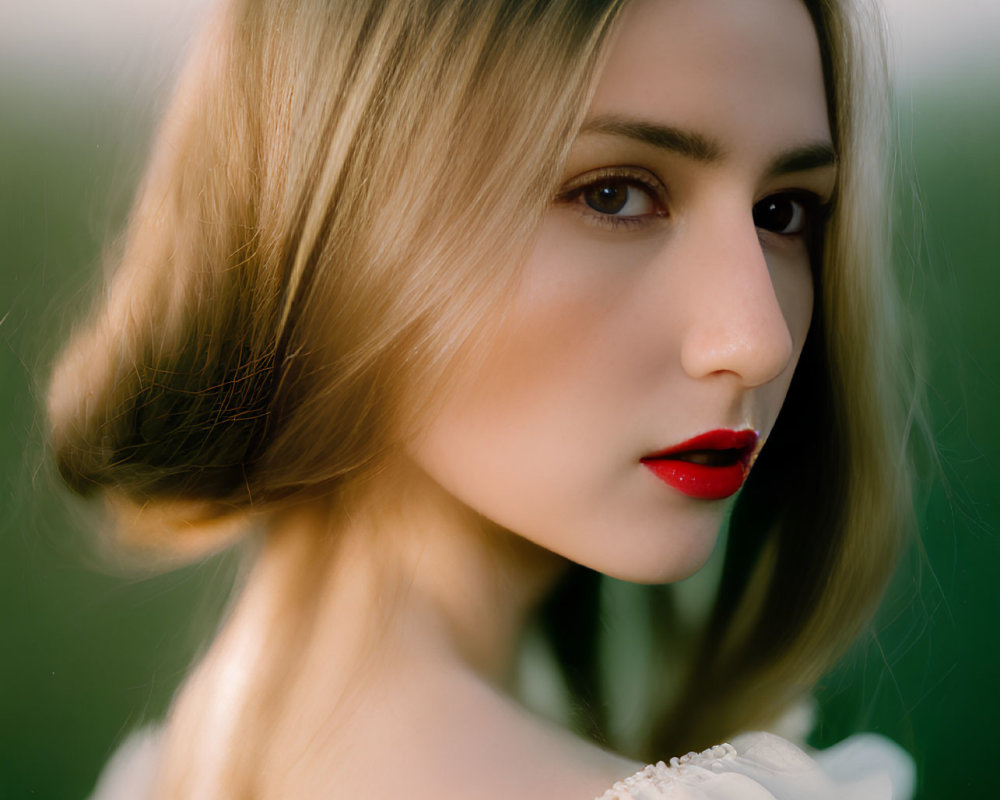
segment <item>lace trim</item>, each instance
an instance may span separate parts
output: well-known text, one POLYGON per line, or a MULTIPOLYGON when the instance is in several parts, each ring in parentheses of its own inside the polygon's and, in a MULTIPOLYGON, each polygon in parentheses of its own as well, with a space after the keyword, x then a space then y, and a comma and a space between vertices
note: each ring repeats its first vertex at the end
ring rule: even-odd
POLYGON ((662 761, 648 765, 636 773, 618 782, 596 800, 646 800, 649 790, 665 794, 678 785, 695 785, 704 781, 726 769, 724 761, 738 755, 737 751, 731 744, 725 743, 708 749, 699 753, 691 752, 680 757, 671 758, 669 764, 662 761))

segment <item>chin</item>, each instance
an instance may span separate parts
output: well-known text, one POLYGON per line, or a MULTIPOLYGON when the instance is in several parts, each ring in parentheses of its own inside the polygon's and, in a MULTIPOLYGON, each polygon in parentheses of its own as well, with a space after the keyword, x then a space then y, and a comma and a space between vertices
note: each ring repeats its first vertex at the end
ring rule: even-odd
POLYGON ((653 542, 634 541, 626 544, 621 537, 617 539, 618 546, 612 558, 595 560, 584 565, 618 580, 647 585, 673 583, 689 578, 703 568, 713 553, 719 537, 719 526, 715 525, 709 530, 688 530, 664 537, 661 530, 653 542))
POLYGON ((708 561, 711 549, 704 557, 688 561, 682 564, 673 563, 665 566, 651 565, 643 565, 619 575, 609 575, 616 578, 633 583, 646 585, 669 584, 679 582, 691 577, 700 571, 708 561))

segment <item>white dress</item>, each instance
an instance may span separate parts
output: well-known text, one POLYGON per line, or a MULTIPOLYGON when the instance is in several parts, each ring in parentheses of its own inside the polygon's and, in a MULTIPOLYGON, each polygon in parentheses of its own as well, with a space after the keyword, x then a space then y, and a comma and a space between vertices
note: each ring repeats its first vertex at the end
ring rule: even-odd
MULTIPOLYGON (((648 766, 617 783, 596 800, 911 800, 915 781, 913 762, 903 750, 882 736, 861 733, 811 757, 783 738, 769 733, 749 733, 722 745, 648 766)), ((144 800, 150 796, 161 748, 159 730, 149 729, 133 734, 119 749, 102 774, 91 800, 144 800)))
POLYGON ((757 732, 742 735, 732 742, 649 766, 617 783, 597 800, 910 800, 915 786, 915 766, 908 754, 889 740, 873 734, 858 734, 812 758, 790 742, 776 735, 757 732))

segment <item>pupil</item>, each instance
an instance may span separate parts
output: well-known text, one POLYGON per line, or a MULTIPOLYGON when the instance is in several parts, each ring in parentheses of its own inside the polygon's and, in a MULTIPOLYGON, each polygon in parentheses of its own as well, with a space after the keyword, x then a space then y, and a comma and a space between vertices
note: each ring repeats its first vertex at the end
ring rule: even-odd
POLYGON ((596 184, 586 190, 584 198, 588 206, 599 212, 607 214, 616 214, 624 208, 628 198, 628 189, 622 185, 608 182, 596 184))
POLYGON ((755 225, 766 230, 775 231, 785 231, 792 222, 794 217, 794 209, 793 204, 787 201, 770 200, 759 205, 755 210, 754 217, 755 225))

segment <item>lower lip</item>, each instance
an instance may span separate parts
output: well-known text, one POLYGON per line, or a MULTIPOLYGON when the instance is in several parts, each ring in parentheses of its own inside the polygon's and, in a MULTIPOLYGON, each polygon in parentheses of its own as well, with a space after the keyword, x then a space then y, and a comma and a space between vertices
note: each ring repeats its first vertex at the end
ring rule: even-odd
POLYGON ((749 472, 750 456, 757 439, 756 433, 752 431, 739 431, 721 430, 705 434, 672 450, 678 453, 691 450, 745 448, 746 455, 733 464, 724 466, 711 466, 670 458, 667 454, 642 459, 641 463, 666 484, 693 498, 707 500, 718 500, 728 498, 740 490, 749 472))

